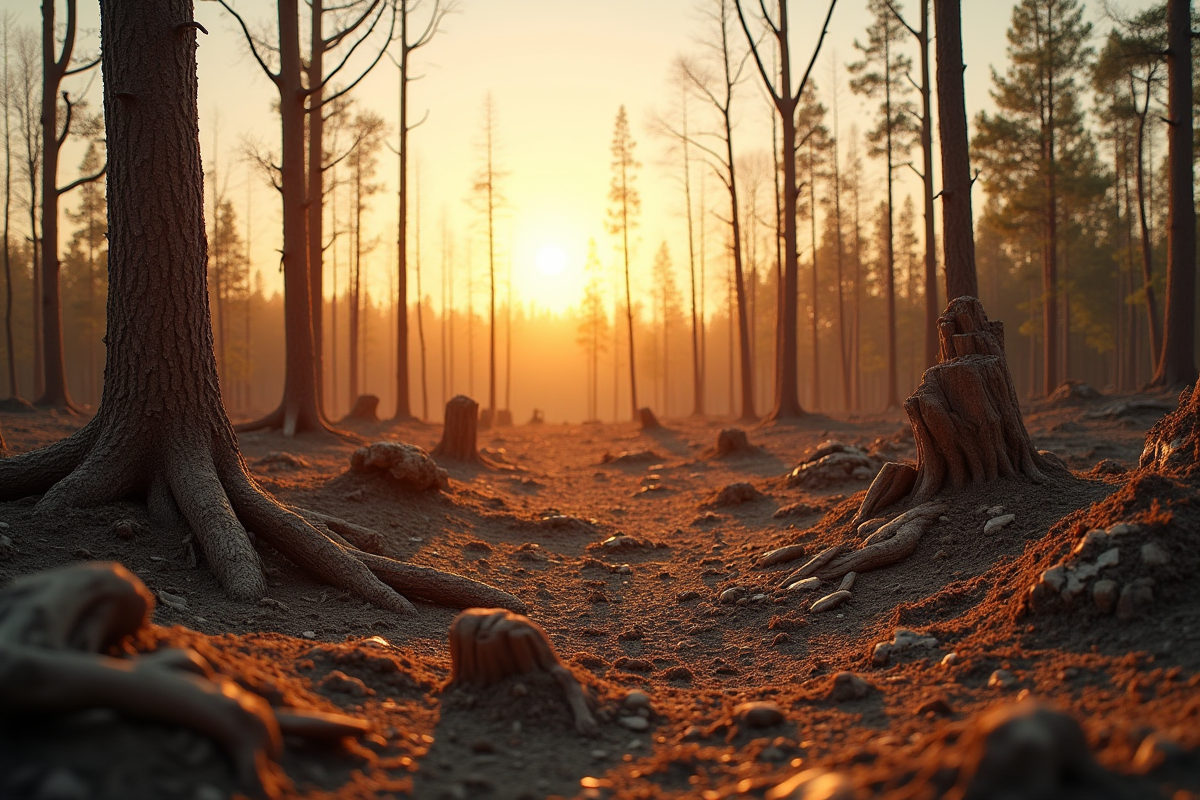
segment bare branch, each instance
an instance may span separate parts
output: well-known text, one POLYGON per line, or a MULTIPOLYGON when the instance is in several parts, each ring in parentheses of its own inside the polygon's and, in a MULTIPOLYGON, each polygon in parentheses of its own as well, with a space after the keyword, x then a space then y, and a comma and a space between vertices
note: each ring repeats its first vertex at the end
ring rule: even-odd
POLYGON ((107 160, 99 171, 89 176, 85 176, 78 179, 65 187, 56 190, 59 197, 84 184, 96 181, 106 174, 108 165, 107 160))
POLYGON ((403 44, 410 53, 424 46, 439 32, 441 23, 445 16, 457 10, 457 3, 452 0, 444 4, 439 0, 437 0, 426 28, 412 45, 403 44))
POLYGON ((68 92, 64 91, 61 93, 66 106, 65 118, 63 128, 61 134, 56 137, 55 144, 56 149, 61 148, 63 144, 69 135, 73 114, 74 104, 71 103, 68 92))
POLYGON ((69 76, 86 72, 101 63, 101 57, 97 56, 94 60, 85 64, 66 70, 64 74, 65 76, 69 76))
POLYGON ((245 38, 255 59, 268 78, 278 85, 280 80, 280 75, 271 71, 259 53, 252 36, 244 19, 224 0, 216 0, 224 9, 234 17, 239 24, 243 32, 245 38))
MULTIPOLYGON (((380 11, 363 35, 352 44, 336 67, 325 76, 317 87, 311 87, 306 91, 306 95, 312 95, 319 91, 323 91, 340 71, 345 67, 360 45, 370 37, 379 21, 383 17, 384 7, 380 6, 380 11)), ((381 48, 381 53, 386 51, 387 45, 392 39, 392 32, 394 32, 396 14, 393 9, 392 30, 389 34, 387 42, 381 48)), ((376 58, 364 73, 368 72, 379 62, 379 57, 376 58)), ((355 83, 362 79, 361 76, 355 83)))
POLYGON ((831 0, 821 33, 811 59, 806 69, 795 95, 795 101, 798 102, 803 92, 822 47, 823 43, 828 31, 831 18, 837 4, 837 0, 831 0))
MULTIPOLYGON (((328 39, 324 40, 324 46, 328 49, 336 47, 348 36, 356 30, 367 18, 375 8, 379 4, 380 0, 371 0, 370 4, 357 19, 352 24, 328 39)), ((351 6, 344 6, 341 8, 347 8, 351 6)), ((341 10, 339 9, 328 9, 331 10, 341 10)))
POLYGON ((905 28, 915 37, 919 40, 921 39, 920 33, 907 23, 893 3, 892 0, 885 0, 886 5, 893 15, 900 23, 905 28))
MULTIPOLYGON (((322 105, 328 104, 344 96, 355 88, 374 68, 388 51, 386 43, 385 44, 373 60, 361 73, 357 78, 348 85, 328 97, 322 99, 322 105)), ((394 37, 396 14, 393 10, 391 25, 386 42, 390 43, 394 37)), ((322 84, 323 88, 328 82, 328 78, 322 84)), ((342 65, 337 68, 340 69, 342 65)))
MULTIPOLYGON (((751 33, 741 6, 741 0, 735 0, 735 8, 742 28, 763 81, 776 107, 780 108, 783 104, 784 96, 777 91, 759 53, 755 38, 751 33)), ((767 17, 766 23, 778 36, 778 31, 767 17)))

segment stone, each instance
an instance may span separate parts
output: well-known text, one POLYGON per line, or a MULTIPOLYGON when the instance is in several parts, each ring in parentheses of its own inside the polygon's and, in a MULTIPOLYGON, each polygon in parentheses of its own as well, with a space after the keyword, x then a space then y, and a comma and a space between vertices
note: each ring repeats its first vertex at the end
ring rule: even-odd
POLYGON ((645 731, 649 728, 649 721, 641 716, 622 716, 618 718, 618 723, 622 726, 630 730, 638 732, 645 731))
POLYGON ((934 637, 924 635, 908 629, 897 628, 891 642, 878 642, 873 650, 872 661, 877 666, 881 666, 887 663, 893 653, 916 647, 925 648, 934 648, 938 646, 938 640, 934 637))
POLYGON ((855 800, 857 794, 852 783, 845 776, 819 768, 814 768, 799 773, 766 791, 765 800, 855 800))
POLYGON ((1180 759, 1186 756, 1186 752, 1178 743, 1159 732, 1154 732, 1145 737, 1138 748, 1131 762, 1131 768, 1134 773, 1145 775, 1155 771, 1163 766, 1180 759))
POLYGON ((1113 566, 1118 566, 1120 559, 1120 553, 1119 548, 1114 547, 1102 553, 1097 559, 1095 563, 1098 570, 1113 566))
POLYGON ((730 507, 757 501, 765 497, 758 489, 748 482, 739 482, 725 486, 708 505, 712 507, 730 507))
POLYGON ((1012 672, 1002 669, 997 669, 989 677, 988 682, 988 686, 993 688, 1008 689, 1016 685, 1017 681, 1017 677, 1012 672))
POLYGON ((984 535, 989 535, 1006 527, 1015 520, 1015 514, 1006 514, 988 520, 985 524, 983 531, 984 535))
POLYGON ((1152 542, 1146 542, 1140 549, 1140 555, 1142 563, 1147 566, 1155 567, 1168 565, 1171 560, 1169 553, 1163 547, 1156 543, 1152 542))
POLYGON ((357 473, 385 472, 400 487, 414 491, 445 489, 449 487, 449 474, 436 463, 424 449, 412 444, 384 441, 356 449, 351 456, 351 471, 357 473))
POLYGON ((1108 533, 1103 529, 1091 529, 1080 540, 1072 552, 1079 553, 1092 546, 1101 546, 1108 541, 1108 533))
POLYGON ((1114 538, 1137 532, 1140 530, 1140 526, 1129 523, 1117 523, 1107 529, 1107 536, 1114 538))
POLYGON ((785 591, 792 593, 814 591, 820 587, 821 583, 819 578, 815 576, 799 580, 789 585, 785 591))
POLYGON ((161 590, 156 593, 159 600, 164 604, 177 611, 181 611, 187 609, 187 603, 186 598, 161 590))
POLYGON ((1098 610, 1105 614, 1111 614, 1117 606, 1119 591, 1119 586, 1116 581, 1108 579, 1100 579, 1092 587, 1093 600, 1098 610))
POLYGON ((1065 586, 1067 578, 1067 570, 1063 565, 1058 565, 1044 571, 1039 578, 1039 583, 1047 586, 1055 592, 1061 592, 1065 586))
POLYGON ((3 534, 0 534, 0 562, 12 558, 18 552, 11 538, 3 534))
POLYGON ((322 679, 319 685, 326 691, 350 695, 356 697, 364 697, 374 695, 375 691, 371 689, 359 678, 350 676, 339 670, 334 670, 322 679))
POLYGON ((845 702, 865 698, 870 692, 872 687, 868 682, 853 672, 843 671, 834 675, 828 698, 834 702, 845 702))
POLYGON ((1153 579, 1139 578, 1124 586, 1121 591, 1117 605, 1117 615, 1119 619, 1124 620, 1132 619, 1140 615, 1154 601, 1153 586, 1153 579))
POLYGON ((777 703, 766 701, 752 701, 737 705, 734 710, 734 718, 740 724, 750 728, 768 728, 784 721, 784 713, 777 703))
POLYGON ((719 596, 719 602, 723 604, 730 604, 735 603, 746 595, 746 591, 740 587, 735 586, 722 591, 719 596))
POLYGON ((35 800, 89 800, 92 796, 91 789, 81 778, 68 768, 58 767, 49 772, 38 784, 36 791, 33 796, 35 800))
POLYGON ((940 662, 943 667, 950 667, 956 665, 959 659, 957 652, 950 652, 945 655, 940 662))
POLYGON ((623 706, 627 709, 635 711, 643 708, 650 709, 651 698, 646 692, 634 689, 628 692, 623 701, 623 706))
POLYGON ((929 715, 950 717, 954 714, 954 710, 948 701, 943 697, 936 697, 923 702, 916 708, 915 713, 919 716, 924 716, 929 715))

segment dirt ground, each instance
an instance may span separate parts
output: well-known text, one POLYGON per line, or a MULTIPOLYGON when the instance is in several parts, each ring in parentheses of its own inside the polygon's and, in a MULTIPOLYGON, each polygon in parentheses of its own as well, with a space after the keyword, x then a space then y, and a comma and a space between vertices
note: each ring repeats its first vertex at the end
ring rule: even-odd
MULTIPOLYGON (((911 434, 901 413, 811 418, 803 424, 746 428, 757 453, 718 459, 709 453, 728 420, 666 420, 660 432, 641 432, 631 424, 527 425, 481 432, 479 446, 504 468, 449 468, 450 490, 408 493, 381 477, 348 472, 352 440, 243 434, 241 448, 261 484, 283 501, 343 518, 383 533, 390 556, 488 581, 517 595, 594 697, 601 733, 591 738, 576 734, 566 703, 548 675, 517 676, 486 692, 442 689, 450 673, 447 633, 456 611, 418 603, 417 614, 399 618, 306 578, 274 552, 264 552, 270 597, 256 605, 229 601, 205 569, 190 567, 183 531, 156 529, 136 502, 51 519, 34 516, 34 499, 0 506, 15 553, 0 562, 0 585, 16 576, 82 560, 119 560, 156 592, 183 599, 155 610, 158 641, 193 648, 274 704, 343 712, 370 720, 376 734, 331 748, 288 747, 282 761, 297 797, 320 798, 759 798, 796 772, 818 766, 840 771, 866 797, 953 796, 954 765, 928 770, 988 710, 1031 698, 1073 716, 1106 776, 1102 791, 1071 796, 1200 798, 1200 512, 1194 487, 1135 471, 1147 429, 1175 404, 1173 397, 1137 395, 1028 406, 1025 420, 1036 445, 1064 459, 1074 479, 1053 488, 1006 480, 956 495, 907 561, 859 576, 847 604, 820 614, 809 610, 818 594, 778 591, 782 578, 827 545, 859 540, 850 522, 870 478, 846 477, 820 487, 789 486, 789 472, 826 439, 858 446, 882 460, 916 460, 911 434), (1076 602, 1030 600, 1029 589, 1059 561, 1097 557, 1095 542, 1075 552, 1088 530, 1130 524, 1104 574, 1120 585, 1150 586, 1137 603, 1106 614, 1085 590, 1076 602), (761 569, 755 563, 766 550, 804 544, 803 559, 761 569), (878 658, 876 643, 892 641, 898 628, 915 631, 920 642, 878 658), (782 717, 749 718, 735 708, 748 700, 774 703, 782 717), (645 691, 651 704, 639 715, 624 705, 631 689, 645 691), (835 673, 858 674, 858 691, 833 691, 835 673), (984 524, 1007 513, 1012 523, 985 535, 984 524), (116 536, 114 522, 135 521, 133 538, 116 536), (719 490, 739 482, 755 487, 725 494, 719 490), (1167 558, 1147 560, 1147 543, 1167 558)), ((94 712, 42 718, 0 717, 0 798, 185 798, 215 800, 237 793, 231 767, 212 743, 191 731, 94 712)), ((23 452, 67 435, 83 420, 38 413, 0 415, 10 447, 23 452)), ((396 439, 432 449, 441 435, 438 425, 349 425, 362 443, 396 439)))

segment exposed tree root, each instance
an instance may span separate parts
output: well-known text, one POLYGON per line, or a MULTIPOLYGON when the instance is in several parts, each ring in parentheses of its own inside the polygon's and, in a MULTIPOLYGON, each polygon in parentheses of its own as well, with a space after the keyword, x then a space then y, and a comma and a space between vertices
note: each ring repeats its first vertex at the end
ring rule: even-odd
POLYGON ((446 688, 462 685, 476 685, 486 688, 511 675, 534 672, 547 672, 555 678, 563 692, 574 717, 576 729, 584 735, 596 735, 598 726, 589 708, 586 695, 577 678, 558 658, 544 630, 526 617, 495 608, 472 608, 457 616, 452 624, 449 636, 452 665, 452 677, 446 688))
POLYGON ((926 503, 900 515, 867 538, 860 548, 844 553, 817 569, 814 573, 824 581, 837 580, 852 572, 859 573, 875 570, 903 561, 914 552, 923 534, 948 508, 944 503, 926 503))

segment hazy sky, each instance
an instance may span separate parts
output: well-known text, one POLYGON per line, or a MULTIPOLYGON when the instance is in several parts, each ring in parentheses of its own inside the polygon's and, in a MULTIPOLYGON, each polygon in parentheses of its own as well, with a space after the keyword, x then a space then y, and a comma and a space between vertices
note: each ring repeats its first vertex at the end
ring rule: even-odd
MULTIPOLYGON (((497 116, 498 163, 507 174, 503 187, 510 204, 499 229, 504 265, 511 259, 516 297, 556 309, 579 302, 588 239, 596 238, 603 262, 616 263, 613 242, 603 229, 610 181, 610 145, 618 107, 628 108, 642 166, 638 180, 644 213, 636 233, 635 270, 646 274, 661 241, 667 242, 682 280, 687 254, 684 203, 676 163, 649 124, 656 113, 670 114, 677 105, 670 78, 672 63, 682 54, 695 53, 707 27, 700 11, 714 0, 462 0, 435 40, 414 56, 413 71, 424 76, 411 87, 410 116, 417 120, 428 110, 428 121, 410 135, 413 171, 420 163, 424 277, 423 291, 439 302, 441 220, 444 213, 459 258, 457 299, 463 299, 465 252, 471 248, 477 276, 486 263, 477 214, 468 203, 472 178, 480 164, 482 105, 487 92, 493 93, 497 116), (555 272, 538 254, 558 247, 566 256, 561 273, 555 272)), ((277 150, 280 129, 271 104, 276 91, 251 57, 235 23, 216 2, 197 2, 196 15, 210 33, 200 37, 200 114, 206 168, 211 166, 216 133, 220 163, 242 216, 252 204, 255 257, 270 287, 278 286, 279 211, 276 193, 248 170, 238 154, 247 135, 277 150)), ((1012 3, 999 0, 963 0, 968 114, 990 107, 991 66, 1003 70, 1012 3)), ((842 141, 856 121, 862 130, 871 124, 866 104, 846 87, 844 64, 857 58, 853 40, 863 38, 868 19, 865 0, 840 0, 814 76, 827 106, 834 58, 841 73, 842 141)), ((397 157, 385 150, 379 174, 389 185, 375 200, 367 224, 377 227, 381 241, 371 260, 370 282, 386 290, 388 265, 394 262, 397 157)), ((756 72, 749 71, 736 103, 739 149, 770 151, 769 115, 756 72)), ((356 92, 357 102, 389 119, 395 144, 398 72, 386 58, 356 92)), ((795 53, 806 63, 828 5, 822 0, 790 0, 795 53)), ((719 302, 724 293, 720 222, 709 217, 709 278, 711 302, 719 302)), ((268 0, 233 0, 255 30, 270 31, 274 4, 268 0)), ((98 9, 94 0, 80 0, 85 50, 95 50, 98 9)), ((41 23, 31 1, 18 10, 19 21, 29 27, 41 23)), ((904 169, 898 198, 918 191, 916 180, 904 169)), ((721 209, 717 182, 707 182, 709 207, 721 209)), ((1105 28, 1097 2, 1086 11, 1099 30, 1105 28)), ((66 158, 59 181, 66 183, 77 159, 66 158)), ((635 292, 649 290, 648 280, 635 280, 635 292)), ((700 126, 701 106, 694 105, 693 126, 700 126)), ((881 180, 879 165, 869 163, 870 175, 881 180)), ((917 0, 908 0, 903 7, 911 15, 917 0)), ((99 101, 99 82, 90 92, 99 101)))

